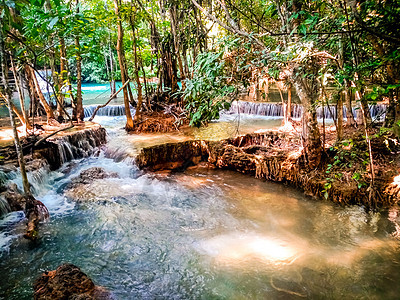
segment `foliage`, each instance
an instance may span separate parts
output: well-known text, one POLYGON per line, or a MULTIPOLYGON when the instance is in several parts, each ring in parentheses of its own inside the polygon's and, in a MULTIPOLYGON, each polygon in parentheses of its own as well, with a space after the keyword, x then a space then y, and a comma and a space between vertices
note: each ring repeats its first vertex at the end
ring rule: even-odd
POLYGON ((329 191, 334 183, 336 181, 339 185, 342 180, 353 181, 357 184, 358 189, 360 189, 367 186, 368 178, 367 166, 370 164, 369 158, 369 154, 364 144, 359 141, 354 141, 353 139, 349 139, 340 142, 330 148, 329 151, 334 154, 333 161, 327 164, 326 172, 327 176, 323 191, 325 198, 329 198, 329 191))
POLYGON ((183 95, 186 102, 186 108, 189 112, 190 120, 190 125, 198 127, 209 122, 210 121, 219 118, 219 114, 221 109, 229 109, 231 102, 229 98, 233 96, 236 91, 235 87, 229 80, 224 71, 225 63, 223 59, 223 52, 208 52, 199 54, 194 67, 194 74, 193 79, 189 79, 185 81, 186 85, 186 89, 183 91, 183 95))

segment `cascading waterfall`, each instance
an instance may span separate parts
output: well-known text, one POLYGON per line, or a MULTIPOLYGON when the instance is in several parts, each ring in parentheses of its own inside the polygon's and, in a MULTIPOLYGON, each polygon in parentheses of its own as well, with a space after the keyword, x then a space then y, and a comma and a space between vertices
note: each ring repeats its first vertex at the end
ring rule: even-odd
POLYGON ((97 147, 105 143, 106 139, 106 132, 104 128, 99 127, 99 128, 75 132, 76 133, 60 137, 48 141, 54 142, 58 147, 60 162, 62 164, 71 160, 90 156, 94 153, 97 147))
POLYGON ((7 200, 0 196, 0 217, 1 217, 6 214, 12 211, 11 210, 11 209, 8 202, 7 201, 7 200))
MULTIPOLYGON (((121 116, 125 115, 125 106, 123 105, 108 105, 108 106, 101 108, 98 110, 96 115, 101 116, 121 116)), ((90 105, 84 107, 84 117, 87 118, 91 117, 97 106, 98 105, 90 105)), ((131 113, 134 114, 135 110, 131 105, 131 113)))
MULTIPOLYGON (((5 198, 1 196, 0 197, 0 217, 12 211, 9 204, 5 198)), ((7 173, 0 170, 0 186, 4 186, 5 185, 7 181, 11 180, 14 175, 13 172, 9 172, 7 173)))
MULTIPOLYGON (((44 153, 39 155, 35 160, 27 164, 28 174, 28 179, 32 187, 32 193, 38 194, 41 188, 47 183, 48 175, 52 170, 57 169, 67 162, 76 159, 87 157, 94 154, 98 147, 106 143, 106 132, 104 128, 100 127, 95 127, 80 131, 74 132, 60 137, 48 138, 49 145, 44 153)), ((14 169, 8 169, 0 170, 0 185, 3 189, 7 189, 8 183, 15 183, 21 191, 23 190, 21 177, 18 167, 14 169)), ((0 216, 10 212, 10 206, 6 199, 0 195, 0 216)))
MULTIPOLYGON (((233 114, 238 113, 258 115, 274 117, 283 117, 283 109, 281 103, 270 103, 239 101, 234 101, 231 107, 227 113, 233 114)), ((337 119, 337 105, 330 105, 329 108, 326 106, 317 108, 317 116, 320 120, 324 117, 327 119, 337 119)), ((375 105, 371 105, 369 106, 372 118, 381 120, 384 118, 386 110, 386 105, 382 104, 377 104, 375 105)), ((291 115, 292 118, 301 118, 303 110, 302 106, 298 104, 292 104, 291 115)), ((361 111, 357 108, 353 108, 353 115, 356 116, 361 111)), ((345 106, 343 108, 343 117, 347 119, 347 110, 345 106)))

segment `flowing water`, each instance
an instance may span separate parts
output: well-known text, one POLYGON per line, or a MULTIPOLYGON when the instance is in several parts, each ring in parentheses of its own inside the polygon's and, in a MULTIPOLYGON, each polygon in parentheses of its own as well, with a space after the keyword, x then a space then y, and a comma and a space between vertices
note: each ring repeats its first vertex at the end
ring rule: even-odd
POLYGON ((172 134, 128 135, 123 130, 124 118, 99 116, 95 119, 108 129, 108 142, 97 155, 65 163, 59 170, 31 177, 36 197, 49 207, 51 220, 41 226, 41 239, 35 246, 21 238, 24 230, 23 213, 16 212, 5 215, 0 221, 0 299, 32 299, 32 283, 42 272, 53 269, 66 262, 76 264, 98 284, 111 290, 117 299, 293 299, 306 297, 317 299, 397 299, 400 292, 400 252, 398 239, 400 214, 397 210, 368 213, 361 207, 340 207, 329 202, 312 200, 290 187, 263 181, 229 171, 197 169, 167 175, 143 173, 134 166, 133 158, 141 147, 166 142, 186 140, 190 138, 222 138, 279 125, 282 120, 252 116, 241 116, 239 128, 237 115, 224 115, 221 121, 213 123, 205 129, 172 134), (66 194, 66 187, 81 171, 96 166, 117 174, 118 178, 100 179, 66 194))
MULTIPOLYGON (((65 262, 76 264, 98 284, 106 287, 114 293, 117 299, 287 299, 303 297, 318 298, 343 298, 396 299, 400 290, 397 283, 400 278, 399 266, 400 258, 399 242, 392 236, 396 229, 397 212, 366 213, 362 207, 343 208, 327 202, 311 200, 298 191, 282 185, 266 182, 228 171, 197 169, 170 175, 141 173, 132 163, 132 158, 140 147, 157 143, 189 138, 184 134, 170 135, 162 139, 157 135, 127 135, 122 131, 123 118, 98 117, 98 121, 108 128, 109 141, 99 155, 67 163, 58 171, 50 172, 33 182, 36 187, 36 197, 44 202, 50 210, 51 220, 41 227, 42 238, 36 246, 24 240, 21 235, 23 231, 22 212, 7 214, 1 221, 0 299, 32 299, 32 282, 44 271, 53 269, 65 262), (111 172, 117 172, 120 177, 97 180, 65 196, 64 191, 66 185, 83 170, 97 165, 111 172), (73 202, 73 197, 80 199, 79 203, 73 202)), ((227 134, 227 125, 222 122, 203 131, 191 133, 196 137, 213 133, 216 138, 227 134)), ((242 119, 242 126, 248 130, 261 126, 253 119, 242 119)), ((264 119, 264 126, 274 126, 276 121, 264 119)))

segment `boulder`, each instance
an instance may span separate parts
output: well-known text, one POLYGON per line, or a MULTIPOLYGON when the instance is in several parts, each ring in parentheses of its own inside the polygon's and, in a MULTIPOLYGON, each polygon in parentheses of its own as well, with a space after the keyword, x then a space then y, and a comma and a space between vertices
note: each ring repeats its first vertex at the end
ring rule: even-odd
POLYGON ((7 185, 7 189, 4 192, 0 193, 0 198, 4 199, 8 204, 10 208, 10 211, 24 211, 26 207, 26 200, 24 196, 19 190, 16 184, 12 183, 11 183, 7 185))
POLYGON ((111 293, 104 288, 99 286, 96 286, 91 279, 76 266, 72 264, 63 264, 55 270, 43 273, 40 278, 38 278, 34 284, 34 299, 37 300, 58 299, 63 300, 73 299, 75 300, 80 299, 103 300, 114 299, 111 293))

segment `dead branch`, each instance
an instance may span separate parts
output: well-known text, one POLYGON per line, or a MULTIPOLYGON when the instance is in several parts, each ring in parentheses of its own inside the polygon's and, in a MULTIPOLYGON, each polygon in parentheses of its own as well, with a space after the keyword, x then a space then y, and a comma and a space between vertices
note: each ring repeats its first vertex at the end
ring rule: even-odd
POLYGON ((105 104, 97 106, 95 110, 89 120, 91 122, 93 120, 99 109, 104 107, 108 105, 116 96, 119 92, 125 88, 125 86, 130 82, 129 78, 120 89, 112 95, 111 95, 109 99, 105 104))
POLYGON ((70 129, 74 127, 73 123, 72 125, 71 125, 67 127, 62 128, 42 138, 34 144, 34 147, 36 147, 44 141, 49 138, 53 136, 62 131, 64 131, 70 129))

